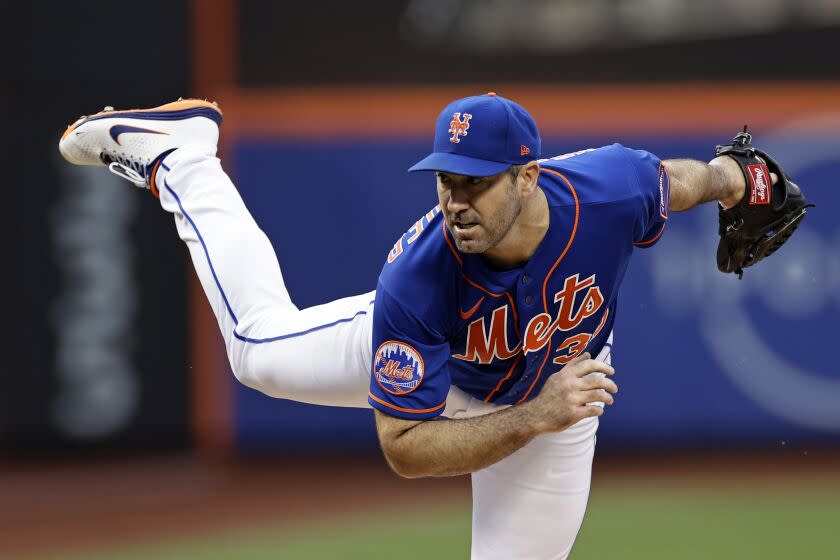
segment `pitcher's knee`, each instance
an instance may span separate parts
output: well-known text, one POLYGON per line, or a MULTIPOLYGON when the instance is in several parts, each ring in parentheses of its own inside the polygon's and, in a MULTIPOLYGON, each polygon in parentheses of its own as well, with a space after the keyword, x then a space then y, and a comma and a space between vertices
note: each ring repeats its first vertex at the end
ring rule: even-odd
POLYGON ((244 385, 273 397, 293 399, 302 386, 307 384, 307 372, 301 361, 301 356, 277 346, 255 345, 243 352, 235 360, 233 355, 230 360, 233 374, 238 381, 244 385))

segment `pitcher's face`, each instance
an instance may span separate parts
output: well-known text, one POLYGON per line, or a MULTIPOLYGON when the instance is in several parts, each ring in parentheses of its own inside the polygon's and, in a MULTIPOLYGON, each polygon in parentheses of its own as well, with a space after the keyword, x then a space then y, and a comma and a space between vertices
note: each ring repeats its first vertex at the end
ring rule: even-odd
POLYGON ((466 253, 482 253, 494 247, 507 235, 521 211, 522 207, 520 195, 516 187, 516 178, 508 169, 496 175, 487 177, 473 177, 437 171, 437 189, 440 205, 445 217, 447 227, 459 251, 466 253))

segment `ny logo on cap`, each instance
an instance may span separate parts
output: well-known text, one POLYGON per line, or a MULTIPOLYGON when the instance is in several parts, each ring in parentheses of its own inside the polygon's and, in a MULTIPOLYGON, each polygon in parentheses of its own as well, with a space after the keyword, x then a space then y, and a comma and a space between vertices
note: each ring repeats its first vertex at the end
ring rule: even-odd
POLYGON ((453 115, 453 119, 450 124, 450 128, 448 132, 454 135, 450 138, 450 142, 456 143, 460 143, 460 136, 467 136, 467 130, 470 126, 468 121, 472 118, 472 114, 463 114, 463 120, 461 120, 461 113, 456 111, 453 115))

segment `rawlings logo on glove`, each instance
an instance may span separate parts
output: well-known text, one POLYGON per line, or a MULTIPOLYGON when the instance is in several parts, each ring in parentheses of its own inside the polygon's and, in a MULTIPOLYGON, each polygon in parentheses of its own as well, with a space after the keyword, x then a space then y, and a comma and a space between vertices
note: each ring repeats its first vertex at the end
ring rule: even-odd
POLYGON ((762 163, 760 164, 750 164, 746 166, 750 182, 751 191, 750 192, 750 205, 763 204, 770 204, 771 192, 771 186, 770 173, 766 165, 762 163))

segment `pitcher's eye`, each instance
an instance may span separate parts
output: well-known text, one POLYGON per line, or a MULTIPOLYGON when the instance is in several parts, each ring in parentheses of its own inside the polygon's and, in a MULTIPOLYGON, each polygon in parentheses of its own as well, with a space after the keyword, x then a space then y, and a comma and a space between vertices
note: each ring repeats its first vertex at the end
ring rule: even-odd
POLYGON ((469 181, 469 184, 474 185, 476 185, 484 181, 485 177, 470 177, 468 181, 469 181))

